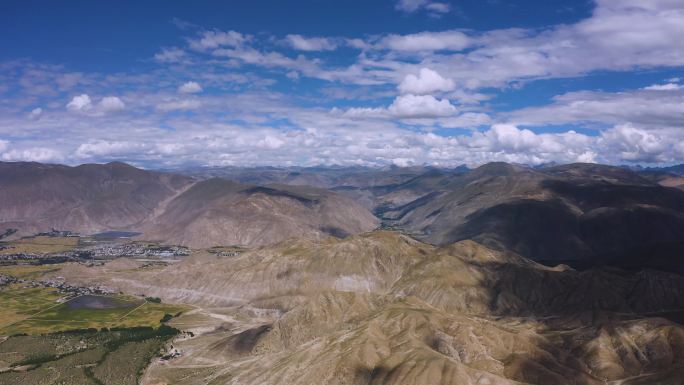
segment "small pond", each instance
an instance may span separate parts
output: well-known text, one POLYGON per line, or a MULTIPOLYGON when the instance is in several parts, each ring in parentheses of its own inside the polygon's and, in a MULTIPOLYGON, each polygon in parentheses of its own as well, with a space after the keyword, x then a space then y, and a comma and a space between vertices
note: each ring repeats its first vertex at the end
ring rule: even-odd
POLYGON ((96 234, 92 236, 97 239, 105 239, 126 238, 131 238, 141 234, 141 233, 137 232, 117 231, 105 231, 107 232, 103 232, 96 234))
POLYGON ((139 305, 143 302, 125 301, 114 297, 91 295, 83 295, 67 302, 66 305, 69 310, 92 309, 114 309, 131 308, 139 305))

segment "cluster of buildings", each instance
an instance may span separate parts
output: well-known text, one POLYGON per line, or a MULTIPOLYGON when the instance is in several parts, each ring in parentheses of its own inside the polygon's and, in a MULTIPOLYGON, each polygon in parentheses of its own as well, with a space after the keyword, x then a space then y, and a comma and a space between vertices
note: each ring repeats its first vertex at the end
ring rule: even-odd
POLYGON ((71 253, 38 254, 34 253, 25 253, 21 252, 21 253, 4 254, 0 254, 0 264, 9 262, 22 261, 31 261, 42 264, 61 263, 69 261, 76 260, 75 256, 71 255, 71 253))
POLYGON ((122 257, 150 257, 163 258, 184 257, 190 255, 189 249, 181 246, 153 246, 136 243, 102 243, 73 251, 79 253, 81 258, 104 259, 108 259, 122 257))
POLYGON ((220 251, 215 253, 215 255, 219 257, 236 257, 240 255, 240 252, 238 251, 220 251))
POLYGON ((62 293, 70 296, 91 295, 102 295, 115 294, 115 292, 107 288, 99 286, 73 286, 66 283, 62 277, 57 277, 56 279, 52 279, 39 281, 32 281, 16 280, 20 283, 25 283, 24 287, 30 288, 41 287, 49 287, 58 289, 62 293))
POLYGON ((80 234, 75 232, 63 230, 59 230, 53 229, 51 231, 47 232, 43 232, 36 234, 36 236, 57 237, 80 237, 80 234))

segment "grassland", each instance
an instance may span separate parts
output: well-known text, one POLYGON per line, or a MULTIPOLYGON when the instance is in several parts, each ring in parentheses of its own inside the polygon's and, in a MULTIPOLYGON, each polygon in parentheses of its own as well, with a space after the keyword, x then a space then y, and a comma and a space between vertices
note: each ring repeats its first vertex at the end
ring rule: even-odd
POLYGON ((162 352, 167 341, 180 331, 160 322, 170 320, 174 316, 191 308, 187 306, 168 304, 136 297, 121 295, 97 296, 93 295, 77 296, 60 292, 57 288, 41 287, 30 287, 29 281, 39 281, 47 274, 58 270, 63 266, 57 265, 22 265, 0 266, 0 274, 8 275, 24 281, 0 286, 0 385, 11 384, 90 384, 94 385, 111 384, 131 385, 136 384, 151 359, 162 352))
POLYGON ((49 333, 74 329, 123 327, 158 326, 165 314, 175 315, 190 308, 186 306, 151 302, 137 298, 122 296, 113 296, 122 305, 112 308, 84 308, 74 309, 69 306, 69 301, 63 303, 57 302, 61 297, 57 290, 45 288, 24 288, 19 285, 11 285, 0 290, 0 301, 5 305, 0 308, 0 335, 11 335, 20 333, 33 334, 49 333))
POLYGON ((39 279, 45 274, 58 271, 64 264, 47 264, 45 265, 8 265, 0 266, 0 274, 10 275, 18 279, 33 280, 39 279))
POLYGON ((3 242, 2 244, 9 247, 8 249, 0 250, 0 254, 29 253, 41 254, 44 253, 57 253, 71 250, 79 244, 79 237, 58 237, 36 236, 37 237, 24 238, 19 240, 8 242, 3 242))
POLYGON ((6 326, 12 325, 32 316, 47 308, 58 304, 58 300, 63 297, 56 289, 50 288, 23 288, 21 284, 14 284, 0 288, 0 318, 0 335, 4 334, 2 329, 6 326))

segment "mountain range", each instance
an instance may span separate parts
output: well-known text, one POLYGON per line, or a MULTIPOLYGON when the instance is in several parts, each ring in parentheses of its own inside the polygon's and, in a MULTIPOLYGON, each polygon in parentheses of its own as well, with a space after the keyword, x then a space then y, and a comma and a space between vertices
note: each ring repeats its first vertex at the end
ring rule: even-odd
POLYGON ((15 238, 53 229, 67 230, 87 234, 109 231, 125 231, 142 233, 141 238, 195 247, 209 247, 217 245, 253 246, 280 241, 290 237, 307 237, 318 238, 325 235, 344 236, 374 229, 380 223, 367 209, 348 198, 323 189, 277 185, 258 186, 238 183, 219 178, 199 180, 186 176, 142 170, 126 164, 116 162, 102 165, 91 164, 73 167, 32 163, 0 163, 0 220, 0 229, 16 229, 15 238))
POLYGON ((348 168, 254 169, 218 169, 190 172, 186 175, 142 170, 122 163, 94 164, 73 167, 32 163, 5 163, 0 163, 0 229, 18 229, 16 237, 54 228, 86 233, 114 230, 141 232, 140 238, 200 248, 220 245, 261 246, 296 237, 320 239, 326 236, 344 237, 365 232, 380 227, 399 230, 429 244, 442 245, 469 239, 498 250, 515 252, 527 258, 551 265, 562 263, 578 268, 606 264, 629 268, 650 267, 683 272, 678 251, 684 246, 684 194, 674 174, 594 164, 554 165, 536 168, 503 163, 489 163, 475 169, 441 169, 426 167, 372 169, 359 167, 348 168))

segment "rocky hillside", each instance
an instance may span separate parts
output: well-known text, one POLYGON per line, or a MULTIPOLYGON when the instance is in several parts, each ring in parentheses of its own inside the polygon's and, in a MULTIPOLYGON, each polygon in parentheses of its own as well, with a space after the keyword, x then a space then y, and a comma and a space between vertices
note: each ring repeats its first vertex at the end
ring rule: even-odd
POLYGON ((162 214, 153 218, 143 226, 143 239, 156 240, 198 248, 219 245, 235 245, 250 246, 270 244, 294 237, 317 239, 328 236, 342 237, 372 230, 378 226, 379 220, 366 209, 350 199, 326 190, 301 186, 270 185, 264 186, 246 185, 219 178, 212 178, 198 183, 169 202, 162 214))
POLYGON ((373 232, 340 240, 331 237, 322 241, 294 240, 244 253, 237 257, 220 258, 200 253, 181 263, 156 271, 70 265, 56 274, 85 283, 94 279, 133 294, 161 296, 165 300, 192 303, 213 311, 208 318, 196 311, 178 319, 178 326, 196 325, 197 337, 174 344, 185 352, 182 358, 152 367, 147 374, 148 383, 207 384, 377 384, 418 385, 535 384, 540 385, 679 384, 684 372, 684 329, 674 322, 684 311, 684 277, 654 270, 635 273, 603 268, 579 272, 565 266, 547 267, 508 252, 496 251, 468 240, 438 248, 392 232, 373 232))
POLYGON ((19 230, 15 235, 28 235, 53 229, 68 230, 85 233, 94 233, 108 230, 133 229, 153 214, 160 204, 186 188, 194 181, 190 177, 145 171, 123 163, 87 164, 75 167, 35 163, 16 163, 0 162, 0 231, 11 227, 19 230))
POLYGON ((266 186, 247 185, 216 178, 198 182, 187 176, 146 171, 121 163, 91 164, 74 167, 33 163, 0 163, 0 233, 5 234, 7 229, 17 229, 16 234, 9 230, 7 239, 53 229, 73 231, 88 234, 112 230, 143 232, 142 238, 195 247, 209 247, 217 245, 233 245, 252 246, 273 243, 292 237, 305 237, 315 239, 331 235, 340 237, 372 230, 380 223, 366 208, 348 198, 326 190, 301 186, 270 185, 266 186))
POLYGON ((579 267, 603 263, 638 268, 647 266, 684 272, 679 250, 684 246, 684 193, 681 189, 665 186, 626 169, 592 164, 575 164, 537 170, 503 163, 491 163, 464 174, 439 176, 431 174, 397 186, 375 197, 377 201, 376 211, 386 223, 409 232, 420 239, 439 245, 471 239, 501 250, 510 250, 533 259, 550 263, 565 262, 579 267))

